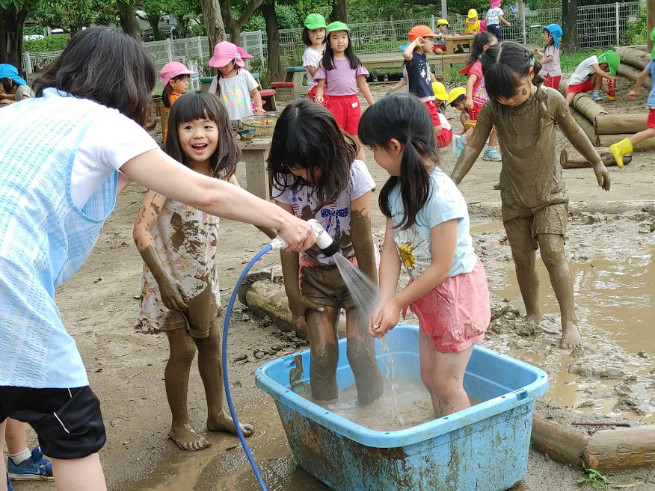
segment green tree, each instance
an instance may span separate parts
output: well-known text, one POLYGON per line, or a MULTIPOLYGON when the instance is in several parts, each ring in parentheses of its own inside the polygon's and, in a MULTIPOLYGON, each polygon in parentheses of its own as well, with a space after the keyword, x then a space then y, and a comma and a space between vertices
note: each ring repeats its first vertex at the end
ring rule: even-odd
POLYGON ((237 19, 232 12, 232 5, 230 0, 225 0, 221 10, 226 25, 230 33, 230 41, 238 45, 240 33, 245 23, 262 4, 264 0, 248 0, 248 2, 241 6, 242 8, 238 10, 242 13, 240 15, 237 19))
POLYGON ((22 66, 23 33, 26 19, 35 8, 39 0, 0 0, 0 63, 9 63, 17 67, 20 71, 22 66))
POLYGON ((97 13, 103 9, 103 3, 99 0, 50 0, 48 1, 39 1, 37 7, 30 16, 31 19, 36 21, 41 26, 48 26, 54 28, 60 28, 71 35, 85 27, 96 23, 97 13))

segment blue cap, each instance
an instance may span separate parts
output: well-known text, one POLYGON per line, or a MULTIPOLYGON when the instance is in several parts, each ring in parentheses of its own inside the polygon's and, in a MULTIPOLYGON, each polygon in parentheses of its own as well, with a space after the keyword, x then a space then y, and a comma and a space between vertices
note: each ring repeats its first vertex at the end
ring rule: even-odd
POLYGON ((559 38, 563 36, 563 32, 561 27, 557 24, 549 24, 551 25, 544 26, 542 26, 552 34, 555 47, 559 49, 560 45, 560 41, 559 38))
POLYGON ((399 50, 403 51, 408 47, 410 43, 409 42, 404 44, 403 44, 398 47, 399 50))
POLYGON ((22 78, 18 76, 18 72, 17 68, 12 65, 8 64, 0 64, 0 79, 5 78, 9 78, 19 85, 27 85, 27 82, 22 78))

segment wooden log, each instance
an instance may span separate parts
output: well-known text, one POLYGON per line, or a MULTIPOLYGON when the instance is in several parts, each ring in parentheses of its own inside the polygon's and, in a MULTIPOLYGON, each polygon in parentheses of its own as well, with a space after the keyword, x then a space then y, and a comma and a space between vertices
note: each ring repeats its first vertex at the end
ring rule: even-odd
MULTIPOLYGON (((598 135, 597 138, 600 146, 609 146, 616 143, 621 140, 625 138, 629 138, 633 136, 633 134, 616 134, 614 135, 598 135)), ((655 138, 649 138, 635 145, 634 146, 634 150, 643 151, 655 150, 655 138)))
MULTIPOLYGON (((565 169, 592 167, 594 166, 584 157, 575 151, 564 148, 561 152, 560 157, 560 165, 565 169)), ((605 166, 613 166, 617 165, 615 160, 611 152, 608 148, 598 148, 597 150, 605 166)), ((628 164, 633 157, 629 154, 624 156, 624 164, 628 164)))
POLYGON ((650 53, 631 47, 621 47, 616 49, 617 54, 620 54, 621 64, 625 64, 630 65, 636 68, 640 71, 644 69, 646 65, 650 62, 650 53))
POLYGON ((574 108, 572 106, 570 109, 572 115, 574 119, 585 133, 593 145, 597 145, 597 137, 595 125, 591 122, 581 113, 574 108))
POLYGON ((584 457, 589 467, 603 472, 608 471, 655 466, 655 426, 641 426, 643 427, 620 428, 609 430, 599 430, 591 436, 584 451, 584 457))
POLYGON ((288 331, 297 330, 295 319, 292 315, 288 307, 287 299, 283 285, 277 284, 268 280, 254 281, 247 290, 245 296, 246 304, 250 310, 262 317, 266 315, 283 331, 288 331))
POLYGON ((584 115, 591 123, 595 125, 596 116, 609 113, 604 108, 592 100, 590 96, 586 93, 580 93, 575 95, 572 106, 584 115))
MULTIPOLYGON (((634 82, 637 78, 642 70, 636 68, 629 65, 620 64, 617 70, 617 74, 630 80, 634 82)), ((643 82, 642 89, 650 90, 652 87, 652 81, 650 77, 646 77, 643 82)))
POLYGON ((562 425, 535 415, 533 421, 531 440, 533 447, 538 451, 547 455, 554 461, 568 465, 575 466, 579 466, 585 447, 585 439, 572 432, 562 425))
POLYGON ((630 211, 641 210, 647 207, 651 207, 655 205, 655 201, 573 201, 569 202, 569 212, 573 215, 578 215, 584 212, 589 213, 602 213, 612 215, 623 213, 630 211))
POLYGON ((629 133, 636 133, 644 130, 648 128, 647 124, 648 112, 645 111, 641 114, 613 114, 597 115, 595 123, 596 133, 600 135, 611 135, 629 133))

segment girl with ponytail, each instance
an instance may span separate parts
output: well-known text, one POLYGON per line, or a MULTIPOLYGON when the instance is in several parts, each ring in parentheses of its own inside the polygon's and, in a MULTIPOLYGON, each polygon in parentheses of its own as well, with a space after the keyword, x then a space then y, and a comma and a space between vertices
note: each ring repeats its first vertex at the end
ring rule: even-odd
POLYGON ((421 377, 431 396, 436 418, 470 407, 463 385, 464 373, 474 345, 482 339, 490 321, 490 300, 484 268, 474 251, 469 229, 469 218, 466 202, 452 181, 438 166, 438 154, 430 114, 418 98, 410 94, 395 94, 383 98, 365 111, 359 126, 361 142, 372 148, 376 162, 391 175, 380 193, 379 204, 387 222, 379 276, 379 294, 377 304, 369 321, 369 333, 379 338, 399 323, 400 314, 410 308, 418 316, 420 324, 419 344, 421 377), (407 288, 397 293, 401 265, 411 277, 407 288))

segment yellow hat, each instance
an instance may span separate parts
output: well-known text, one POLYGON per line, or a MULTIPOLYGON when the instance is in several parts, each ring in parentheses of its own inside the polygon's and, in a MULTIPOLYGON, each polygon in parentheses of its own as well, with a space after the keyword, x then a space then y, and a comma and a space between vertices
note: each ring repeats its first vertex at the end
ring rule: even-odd
POLYGON ((437 26, 444 25, 449 25, 448 21, 445 19, 442 18, 437 21, 437 26))
POLYGON ((466 94, 466 88, 464 87, 456 87, 451 90, 448 97, 448 104, 452 104, 455 100, 461 96, 466 94))
POLYGON ((436 99, 444 101, 447 101, 449 98, 448 92, 447 92, 445 87, 442 82, 434 81, 436 82, 432 82, 432 86, 434 94, 436 99))
POLYGON ((476 9, 470 9, 468 12, 467 18, 470 18, 468 19, 474 18, 478 16, 476 9))

